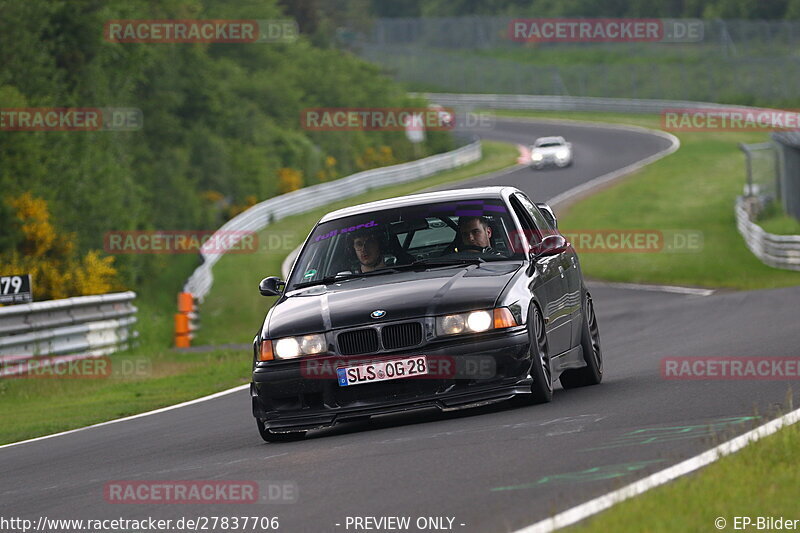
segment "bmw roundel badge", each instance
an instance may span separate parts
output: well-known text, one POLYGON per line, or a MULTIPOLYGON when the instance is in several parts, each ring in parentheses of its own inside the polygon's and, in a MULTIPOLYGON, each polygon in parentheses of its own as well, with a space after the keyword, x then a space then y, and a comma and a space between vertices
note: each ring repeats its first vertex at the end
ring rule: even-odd
POLYGON ((384 317, 386 315, 386 311, 384 310, 380 310, 380 309, 372 312, 370 316, 375 319, 379 319, 384 317))

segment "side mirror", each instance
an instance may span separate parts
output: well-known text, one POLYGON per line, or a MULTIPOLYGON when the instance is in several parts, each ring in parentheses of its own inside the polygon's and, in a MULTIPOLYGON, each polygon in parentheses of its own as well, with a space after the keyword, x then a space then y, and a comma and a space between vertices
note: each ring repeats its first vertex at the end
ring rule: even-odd
POLYGON ((548 204, 544 203, 536 203, 537 208, 541 211, 543 215, 553 227, 555 229, 557 229, 557 219, 552 208, 548 204))
POLYGON ((541 257, 546 257, 558 255, 566 251, 568 246, 568 241, 560 234, 558 235, 551 235, 544 238, 540 243, 536 245, 532 251, 532 254, 536 260, 541 257))
POLYGON ((259 287, 259 291, 262 296, 277 296, 282 294, 286 286, 286 282, 277 277, 267 277, 260 282, 259 287))

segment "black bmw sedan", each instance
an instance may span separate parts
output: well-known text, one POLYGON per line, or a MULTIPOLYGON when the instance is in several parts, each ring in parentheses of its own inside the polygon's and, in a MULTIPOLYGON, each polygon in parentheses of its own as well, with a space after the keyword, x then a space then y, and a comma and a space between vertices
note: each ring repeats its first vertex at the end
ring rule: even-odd
POLYGON ((602 378, 603 366, 598 326, 590 295, 584 285, 577 254, 557 229, 556 217, 546 204, 536 204, 514 187, 489 187, 418 194, 340 209, 323 217, 306 240, 286 281, 271 276, 259 284, 262 295, 278 296, 254 341, 252 407, 261 437, 267 441, 296 438, 313 429, 380 414, 435 407, 445 411, 477 406, 521 396, 535 403, 551 401, 556 378, 566 388, 598 384, 602 378))

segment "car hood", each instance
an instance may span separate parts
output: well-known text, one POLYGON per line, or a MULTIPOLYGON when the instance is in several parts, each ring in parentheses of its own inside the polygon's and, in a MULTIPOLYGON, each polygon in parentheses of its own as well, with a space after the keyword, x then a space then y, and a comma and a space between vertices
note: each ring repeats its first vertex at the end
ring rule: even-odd
POLYGON ((341 328, 472 310, 493 307, 507 284, 521 265, 518 261, 432 269, 421 272, 402 272, 347 280, 326 286, 321 285, 290 292, 275 305, 265 320, 263 334, 269 339, 341 328), (380 319, 371 318, 371 312, 382 309, 387 313, 380 319))
POLYGON ((550 147, 532 147, 532 153, 539 153, 546 156, 549 155, 554 155, 560 150, 565 149, 569 149, 569 145, 562 145, 564 146, 550 147))

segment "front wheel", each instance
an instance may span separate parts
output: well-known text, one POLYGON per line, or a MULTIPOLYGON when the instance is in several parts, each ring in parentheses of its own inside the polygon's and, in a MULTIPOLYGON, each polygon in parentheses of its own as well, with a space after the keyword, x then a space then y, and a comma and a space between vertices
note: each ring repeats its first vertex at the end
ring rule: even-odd
POLYGON ((546 403, 552 401, 553 391, 553 383, 543 318, 537 306, 533 304, 530 314, 530 325, 532 329, 530 353, 532 361, 531 370, 531 375, 533 379, 533 383, 531 387, 531 403, 546 403))
POLYGON ((593 306, 591 295, 587 292, 585 298, 583 318, 583 326, 581 338, 581 345, 586 367, 566 371, 561 375, 560 380, 563 388, 568 389, 599 384, 602 380, 603 374, 603 362, 598 325, 593 306))
POLYGON ((261 437, 264 441, 272 443, 277 442, 288 442, 300 440, 304 438, 306 434, 306 431, 285 433, 275 433, 270 431, 261 419, 256 419, 258 430, 261 437))

